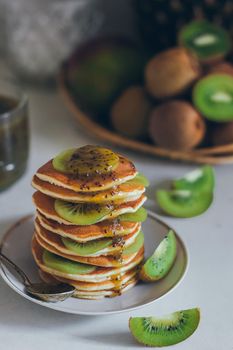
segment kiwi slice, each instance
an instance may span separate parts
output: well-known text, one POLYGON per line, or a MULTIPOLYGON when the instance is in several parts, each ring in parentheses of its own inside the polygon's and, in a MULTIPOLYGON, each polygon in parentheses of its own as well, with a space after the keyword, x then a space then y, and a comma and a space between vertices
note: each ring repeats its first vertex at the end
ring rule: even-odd
POLYGON ((233 120, 233 76, 228 75, 224 74, 211 74, 198 81, 194 87, 193 92, 193 103, 203 116, 212 121, 219 122, 225 122, 233 120))
POLYGON ((112 245, 114 240, 106 238, 94 240, 90 241, 86 243, 80 243, 71 239, 63 237, 62 236, 62 241, 66 248, 71 251, 76 253, 81 256, 85 256, 97 253, 97 252, 106 248, 112 245))
POLYGON ((125 249, 123 250, 122 257, 137 253, 140 250, 144 243, 144 235, 142 231, 140 231, 135 240, 132 244, 125 249))
POLYGON ((67 259, 52 253, 44 249, 42 258, 45 265, 46 266, 52 269, 62 272, 70 274, 87 274, 92 272, 96 270, 96 267, 94 266, 89 265, 76 262, 67 259))
POLYGON ((128 213, 120 215, 118 218, 120 221, 131 222, 144 222, 147 218, 147 212, 145 208, 141 207, 136 212, 132 213, 128 213))
POLYGON ((148 187, 150 183, 149 184, 149 180, 143 175, 144 174, 138 173, 133 179, 128 181, 128 182, 133 183, 137 183, 142 185, 146 187, 148 187))
POLYGON ((55 210, 59 216, 68 221, 74 224, 79 225, 90 225, 94 224, 98 222, 113 210, 113 206, 109 204, 104 205, 92 203, 73 203, 57 199, 56 198, 54 206, 55 210))
POLYGON ((78 175, 83 176, 88 176, 96 174, 105 174, 115 169, 119 162, 119 158, 117 154, 108 149, 92 145, 88 145, 83 147, 75 149, 70 149, 62 152, 53 159, 53 167, 57 170, 65 173, 78 175))
POLYGON ((203 167, 196 169, 195 170, 188 173, 183 177, 180 178, 173 181, 172 185, 174 189, 179 190, 186 190, 204 192, 211 192, 214 190, 215 182, 215 178, 214 171, 213 167, 209 166, 203 166, 203 167))
POLYGON ((193 217, 201 214, 207 210, 212 202, 213 198, 213 192, 193 192, 189 190, 174 190, 170 191, 164 190, 158 190, 156 193, 156 199, 158 204, 163 211, 171 216, 183 218, 193 217))
POLYGON ((151 282, 156 281, 162 278, 167 275, 171 268, 175 260, 177 252, 176 238, 174 233, 171 229, 165 238, 161 242, 151 257, 147 259, 140 272, 140 277, 142 280, 151 282))
POLYGON ((199 324, 200 318, 200 311, 197 307, 192 309, 178 311, 160 318, 154 317, 131 317, 129 320, 129 327, 132 334, 135 339, 141 344, 150 346, 159 347, 167 346, 176 344, 183 341, 192 335, 197 328, 199 324))
POLYGON ((182 45, 196 54, 199 60, 203 62, 208 61, 212 61, 223 57, 230 51, 231 47, 231 39, 228 33, 222 28, 207 21, 193 21, 186 26, 182 29, 179 35, 179 40, 182 45))

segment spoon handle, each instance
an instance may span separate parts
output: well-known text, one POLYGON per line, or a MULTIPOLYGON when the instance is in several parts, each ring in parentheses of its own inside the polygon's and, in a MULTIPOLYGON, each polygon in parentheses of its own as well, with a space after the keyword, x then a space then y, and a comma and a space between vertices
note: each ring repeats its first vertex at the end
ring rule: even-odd
POLYGON ((1 252, 0 253, 0 261, 4 262, 2 263, 7 263, 19 274, 22 279, 25 286, 27 286, 31 285, 31 283, 29 279, 23 271, 14 263, 1 252))

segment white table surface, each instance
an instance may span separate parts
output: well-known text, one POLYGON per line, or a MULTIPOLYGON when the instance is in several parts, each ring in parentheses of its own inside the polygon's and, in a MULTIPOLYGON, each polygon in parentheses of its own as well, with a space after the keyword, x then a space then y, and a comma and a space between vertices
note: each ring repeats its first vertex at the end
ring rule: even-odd
MULTIPOLYGON (((183 309, 199 306, 202 314, 200 326, 193 336, 184 342, 170 348, 175 349, 200 350, 233 350, 233 280, 232 276, 233 256, 233 234, 232 230, 233 214, 233 165, 216 167, 217 182, 215 200, 211 208, 202 216, 191 219, 181 219, 163 218, 178 231, 188 247, 190 255, 190 263, 189 270, 181 285, 166 297, 150 306, 137 311, 111 316, 87 317, 65 314, 36 305, 18 295, 0 280, 0 350, 27 350, 54 349, 58 350, 75 349, 126 349, 139 348, 132 338, 128 330, 128 320, 130 316, 139 316, 160 315, 183 309)), ((12 222, 34 210, 31 200, 33 191, 30 185, 31 177, 38 167, 60 151, 71 146, 79 146, 89 143, 98 143, 95 139, 85 134, 72 118, 61 100, 55 92, 30 91, 31 151, 28 169, 26 173, 16 184, 6 191, 0 194, 0 237, 12 222)), ((145 174, 151 182, 150 194, 153 199, 155 186, 162 180, 181 175, 185 172, 195 167, 162 160, 158 160, 131 152, 124 151, 135 163, 139 170, 145 174)), ((148 203, 152 209, 156 210, 154 201, 150 199, 148 203)))

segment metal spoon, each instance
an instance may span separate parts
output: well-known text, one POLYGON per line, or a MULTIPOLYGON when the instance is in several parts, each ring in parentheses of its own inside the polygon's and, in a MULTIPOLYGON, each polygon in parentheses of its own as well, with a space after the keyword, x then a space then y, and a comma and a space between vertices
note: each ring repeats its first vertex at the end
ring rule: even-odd
POLYGON ((75 290, 75 287, 65 283, 53 284, 47 284, 42 282, 40 283, 32 283, 24 272, 8 258, 1 252, 0 253, 0 259, 3 263, 7 263, 18 273, 22 280, 26 290, 28 293, 44 301, 49 302, 54 302, 63 301, 73 295, 75 290))

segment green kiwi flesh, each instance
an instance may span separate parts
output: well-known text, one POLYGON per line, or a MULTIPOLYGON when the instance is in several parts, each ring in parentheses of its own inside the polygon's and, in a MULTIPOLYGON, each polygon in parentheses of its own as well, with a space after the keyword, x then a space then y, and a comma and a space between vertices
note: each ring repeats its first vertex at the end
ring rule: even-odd
POLYGON ((160 318, 154 317, 131 317, 129 320, 129 327, 132 334, 135 339, 140 343, 144 345, 158 347, 173 345, 179 343, 183 341, 189 337, 194 333, 198 326, 200 321, 200 311, 197 307, 192 309, 178 311, 160 318))
POLYGON ((158 190, 156 193, 156 199, 159 206, 166 214, 176 217, 185 218, 193 217, 199 215, 203 213, 208 209, 212 202, 213 198, 213 192, 194 192, 187 190, 173 190, 169 191, 165 190, 158 190))
POLYGON ((186 190, 202 192, 211 192, 214 190, 215 182, 215 176, 213 167, 209 166, 204 166, 202 167, 194 170, 188 173, 184 176, 180 178, 173 181, 172 186, 174 189, 179 190, 186 190))
POLYGON ((198 81, 194 87, 193 92, 193 103, 203 116, 212 121, 219 122, 225 122, 233 120, 233 76, 228 75, 224 74, 211 74, 198 81))
POLYGON ((137 183, 146 187, 148 187, 150 183, 149 184, 149 180, 143 175, 144 174, 138 173, 133 179, 128 181, 130 183, 137 183))
POLYGON ((140 272, 140 277, 142 280, 151 282, 159 280, 167 275, 171 268, 176 258, 177 250, 176 238, 174 233, 171 229, 167 235, 160 243, 151 257, 147 259, 140 272))
POLYGON ((137 253, 140 250, 144 243, 144 235, 142 231, 140 231, 140 232, 137 236, 134 242, 129 246, 123 250, 122 254, 122 258, 124 258, 124 256, 126 256, 137 253))
POLYGON ((98 174, 105 174, 115 169, 119 163, 119 158, 117 154, 108 149, 92 145, 88 145, 83 147, 75 149, 70 149, 62 152, 56 156, 53 160, 53 167, 58 171, 65 173, 83 176, 88 176, 98 174))
POLYGON ((186 26, 182 29, 179 35, 179 40, 182 45, 196 54, 200 61, 210 61, 223 57, 230 51, 231 47, 231 39, 227 32, 222 28, 211 23, 207 21, 193 21, 186 26))
POLYGON ((96 270, 96 268, 97 267, 86 264, 84 264, 72 261, 52 253, 44 249, 42 258, 44 263, 46 267, 62 272, 70 274, 87 274, 92 272, 96 270))
POLYGON ((118 218, 120 221, 131 222, 144 222, 147 218, 147 212, 145 208, 141 207, 136 212, 132 213, 128 213, 120 215, 118 218))
POLYGON ((54 208, 57 214, 62 218, 74 224, 79 225, 91 225, 96 223, 100 221, 108 214, 113 210, 113 206, 109 204, 104 205, 92 203, 73 203, 61 200, 56 198, 54 208))
POLYGON ((113 241, 114 240, 106 238, 95 240, 90 241, 86 243, 80 243, 68 238, 64 237, 62 237, 62 241, 66 248, 71 251, 81 256, 85 256, 97 253, 97 252, 106 248, 113 245, 113 241))

